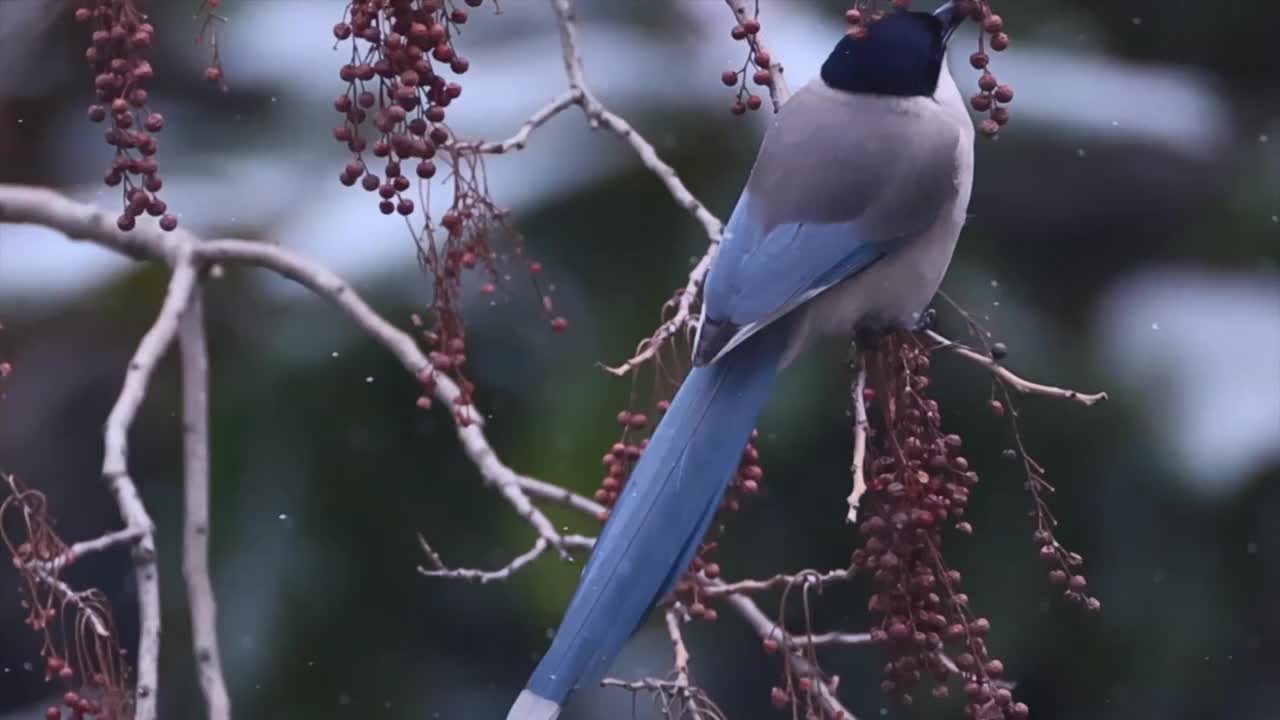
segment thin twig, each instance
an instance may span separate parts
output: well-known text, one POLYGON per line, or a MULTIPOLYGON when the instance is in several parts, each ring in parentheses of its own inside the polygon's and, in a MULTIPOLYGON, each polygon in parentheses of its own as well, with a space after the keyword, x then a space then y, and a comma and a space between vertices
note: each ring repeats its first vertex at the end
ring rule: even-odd
POLYGON ((198 287, 181 321, 179 340, 183 394, 184 480, 183 574, 186 581, 197 672, 206 703, 206 717, 210 720, 230 720, 231 706, 222 670, 217 633, 217 607, 208 564, 210 520, 209 375, 209 364, 202 295, 198 287))
POLYGON ((721 720, 725 715, 701 689, 692 684, 689 671, 690 655, 681 630, 683 608, 676 606, 665 611, 665 624, 673 649, 673 669, 668 680, 650 677, 635 681, 626 681, 608 677, 600 683, 605 687, 621 688, 635 693, 646 691, 653 693, 663 715, 672 720, 687 718, 691 720, 721 720))
POLYGON ((924 335, 936 343, 936 349, 945 349, 982 366, 992 372, 996 377, 1021 394, 1038 395, 1074 401, 1087 406, 1091 406, 1109 397, 1106 392, 1092 394, 1084 393, 1074 390, 1032 382, 1021 378, 989 356, 964 345, 951 340, 932 330, 927 330, 924 335))
POLYGON ((582 94, 579 90, 570 89, 534 113, 525 121, 514 135, 507 139, 499 142, 477 143, 460 143, 454 146, 455 150, 463 153, 467 152, 491 154, 503 154, 524 149, 532 132, 565 110, 581 102, 582 94))
MULTIPOLYGON (((426 577, 459 580, 484 584, 506 580, 541 556, 551 545, 545 537, 538 537, 530 550, 514 558, 506 565, 494 571, 486 571, 470 568, 450 568, 446 566, 438 552, 433 549, 423 535, 418 534, 420 545, 427 557, 429 567, 419 566, 417 571, 426 577)), ((573 549, 589 550, 594 545, 594 538, 577 535, 566 535, 561 538, 561 548, 566 550, 573 549)))
POLYGON ((865 460, 869 425, 864 394, 867 377, 866 367, 860 362, 852 394, 854 408, 853 455, 851 464, 852 490, 847 499, 848 507, 846 522, 855 524, 861 499, 867 490, 865 476, 865 460))
MULTIPOLYGON (((675 313, 658 327, 652 335, 639 343, 633 356, 617 366, 600 366, 614 376, 624 376, 640 365, 652 359, 670 339, 686 329, 692 329, 699 320, 695 308, 704 282, 722 237, 723 225, 699 204, 686 204, 698 202, 683 188, 673 170, 659 161, 657 168, 646 161, 647 166, 667 183, 677 204, 695 214, 707 229, 710 241, 709 246, 690 272, 686 284, 674 297, 675 313), (669 176, 675 184, 666 180, 669 176)), ((769 53, 770 60, 769 71, 771 78, 769 90, 775 114, 791 95, 784 75, 784 69, 776 54, 769 52, 763 33, 757 33, 752 40, 757 51, 769 53)), ((562 45, 565 49, 566 68, 570 67, 570 58, 575 60, 580 72, 581 58, 570 52, 574 38, 571 12, 566 21, 562 12, 562 45), (569 31, 563 30, 567 22, 569 31)), ((746 0, 725 0, 739 24, 755 16, 746 0)), ((640 137, 625 123, 617 132, 627 132, 626 137, 643 157, 653 149, 648 143, 638 146, 634 140, 640 137)), ((557 5, 570 3, 565 0, 554 0, 557 5)), ((571 83, 575 73, 570 72, 571 83)))
POLYGON ((776 589, 808 583, 820 588, 825 585, 850 579, 854 574, 849 570, 835 570, 822 573, 818 571, 806 569, 792 574, 777 574, 771 577, 762 579, 751 579, 733 582, 708 582, 700 588, 699 592, 703 597, 711 598, 737 594, 752 594, 770 591, 776 589))
POLYGON ((750 597, 740 594, 731 594, 726 597, 726 601, 748 622, 762 639, 774 639, 790 653, 789 662, 795 674, 812 678, 811 686, 824 710, 831 717, 837 717, 846 720, 856 720, 855 716, 841 703, 829 686, 824 673, 802 651, 804 646, 797 643, 797 639, 789 635, 775 624, 755 603, 750 597))
POLYGON ((96 538, 75 543, 67 548, 65 552, 47 561, 32 561, 29 566, 36 567, 45 572, 55 574, 59 572, 65 567, 88 555, 107 550, 117 546, 132 544, 142 538, 146 533, 145 529, 138 527, 127 527, 122 529, 106 533, 96 538))
POLYGON ((662 182, 678 206, 692 214, 703 226, 713 248, 719 244, 723 225, 690 191, 672 167, 662 160, 653 146, 622 117, 611 112, 596 98, 586 82, 579 47, 577 27, 573 0, 550 0, 557 16, 562 50, 562 58, 570 90, 579 93, 577 103, 583 110, 593 127, 603 127, 627 142, 637 154, 644 166, 662 182))

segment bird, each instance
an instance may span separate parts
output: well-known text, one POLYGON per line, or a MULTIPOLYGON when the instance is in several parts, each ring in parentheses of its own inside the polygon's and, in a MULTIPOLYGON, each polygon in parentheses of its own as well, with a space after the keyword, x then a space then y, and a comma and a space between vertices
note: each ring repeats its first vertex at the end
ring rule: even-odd
POLYGON ((507 715, 507 720, 556 720, 574 689, 600 681, 623 646, 687 569, 710 526, 779 372, 819 337, 875 330, 918 327, 946 272, 965 221, 973 180, 975 128, 945 60, 946 45, 967 14, 960 0, 927 12, 897 11, 842 37, 824 62, 819 75, 795 92, 774 116, 706 276, 691 369, 653 433, 595 543, 557 633, 507 715))

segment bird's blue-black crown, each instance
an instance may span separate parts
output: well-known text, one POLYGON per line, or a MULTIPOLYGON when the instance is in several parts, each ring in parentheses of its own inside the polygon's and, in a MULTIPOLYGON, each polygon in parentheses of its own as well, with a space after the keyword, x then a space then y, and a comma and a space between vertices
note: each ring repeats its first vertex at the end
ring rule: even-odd
POLYGON ((866 26, 862 38, 849 34, 842 38, 822 66, 821 77, 829 87, 853 93, 898 96, 932 96, 936 88, 946 49, 946 41, 952 28, 942 19, 928 13, 914 12, 896 12, 866 26))

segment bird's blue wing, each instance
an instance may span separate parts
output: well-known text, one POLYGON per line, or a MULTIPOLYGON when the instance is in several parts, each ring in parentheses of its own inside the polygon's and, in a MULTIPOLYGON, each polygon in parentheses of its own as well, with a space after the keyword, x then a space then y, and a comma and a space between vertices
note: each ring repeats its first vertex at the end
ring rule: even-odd
POLYGON ((869 267, 894 249, 894 238, 868 238, 867 229, 856 219, 843 222, 785 222, 766 228, 756 217, 751 193, 744 192, 726 228, 724 239, 707 278, 704 294, 704 333, 699 342, 700 364, 720 355, 763 327, 825 290, 869 267))

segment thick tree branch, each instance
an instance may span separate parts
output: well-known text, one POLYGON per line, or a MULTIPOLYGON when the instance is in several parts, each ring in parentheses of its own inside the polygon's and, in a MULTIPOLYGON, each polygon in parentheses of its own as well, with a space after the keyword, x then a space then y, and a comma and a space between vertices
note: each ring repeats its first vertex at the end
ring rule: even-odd
POLYGON ((137 680, 135 714, 136 720, 151 720, 156 716, 161 618, 159 585, 153 523, 128 472, 128 434, 148 390, 149 383, 157 364, 176 336, 180 319, 186 310, 198 280, 198 271, 192 256, 192 246, 182 245, 171 257, 174 267, 164 302, 152 327, 144 336, 128 366, 123 387, 106 423, 102 474, 109 484, 126 527, 144 529, 133 549, 141 628, 137 658, 137 680))
MULTIPOLYGON (((173 267, 167 296, 157 319, 140 344, 128 367, 123 388, 107 422, 103 469, 126 525, 124 530, 71 547, 67 562, 80 553, 96 551, 125 542, 133 542, 142 626, 138 657, 137 720, 154 719, 160 630, 159 593, 152 522, 127 471, 127 437, 160 356, 173 341, 198 280, 199 268, 206 263, 256 265, 292 280, 334 303, 370 336, 394 354, 410 374, 431 386, 434 397, 449 409, 462 391, 448 376, 435 372, 413 338, 381 317, 345 281, 328 269, 282 247, 235 240, 202 241, 182 229, 168 234, 145 222, 126 234, 116 228, 113 216, 93 206, 77 203, 51 190, 0 185, 0 222, 44 225, 77 240, 89 241, 136 259, 165 263, 173 267)), ((564 539, 547 517, 533 504, 525 490, 587 512, 604 510, 588 499, 516 473, 498 458, 478 422, 454 424, 464 450, 483 478, 534 528, 545 544, 567 557, 569 549, 585 545, 580 539, 564 539)))

